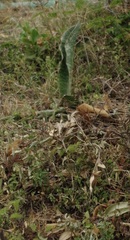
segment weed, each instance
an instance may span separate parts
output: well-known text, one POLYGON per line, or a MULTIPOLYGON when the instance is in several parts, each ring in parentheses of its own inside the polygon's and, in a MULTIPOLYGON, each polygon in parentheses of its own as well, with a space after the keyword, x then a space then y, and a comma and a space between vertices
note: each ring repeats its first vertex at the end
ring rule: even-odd
POLYGON ((101 236, 100 239, 103 240, 109 240, 112 239, 110 240, 114 239, 114 233, 115 229, 113 225, 111 224, 113 223, 107 222, 100 222, 98 225, 98 227, 100 231, 101 236))

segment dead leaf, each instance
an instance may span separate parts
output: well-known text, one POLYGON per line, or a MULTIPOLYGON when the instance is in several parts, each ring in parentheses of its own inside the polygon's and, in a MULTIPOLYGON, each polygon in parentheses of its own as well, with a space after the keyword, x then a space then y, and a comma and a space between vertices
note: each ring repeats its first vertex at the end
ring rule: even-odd
POLYGON ((108 94, 104 94, 103 96, 104 106, 104 110, 107 111, 111 110, 112 108, 112 104, 110 98, 109 99, 108 94))
POLYGON ((96 161, 92 174, 90 178, 90 193, 92 193, 94 185, 95 186, 96 186, 97 180, 100 175, 101 175, 101 171, 98 170, 98 168, 105 169, 106 168, 104 164, 101 162, 100 157, 101 156, 99 156, 96 161))
POLYGON ((0 37, 5 38, 9 37, 9 36, 2 33, 0 33, 0 37))
POLYGON ((96 170, 98 167, 104 169, 106 168, 104 164, 101 162, 100 158, 99 156, 95 164, 96 170))
POLYGON ((90 178, 90 185, 89 190, 90 188, 90 193, 94 192, 93 191, 93 185, 95 185, 95 176, 92 174, 90 178))
POLYGON ((40 46, 44 45, 43 44, 43 38, 38 38, 37 40, 37 44, 40 46))
POLYGON ((130 223, 122 222, 120 222, 121 225, 130 227, 130 223))
POLYGON ((87 170, 83 170, 80 172, 80 176, 84 179, 86 179, 88 171, 87 173, 87 170))
POLYGON ((104 164, 100 162, 100 164, 99 162, 97 166, 103 169, 105 169, 106 168, 104 164))
POLYGON ((72 232, 68 231, 66 231, 62 233, 59 239, 60 240, 66 240, 71 238, 72 236, 72 232))
POLYGON ((97 237, 99 235, 100 231, 98 227, 94 224, 93 228, 93 232, 97 237))
POLYGON ((109 118, 110 116, 105 110, 97 108, 85 103, 82 104, 77 107, 77 111, 78 110, 80 114, 84 115, 88 113, 96 113, 96 114, 106 118, 109 118))
POLYGON ((15 140, 11 143, 7 145, 6 150, 6 157, 7 157, 13 154, 17 153, 18 150, 20 150, 20 146, 22 142, 22 139, 17 139, 15 140))
POLYGON ((75 125, 76 127, 76 122, 73 116, 71 117, 72 116, 68 116, 68 121, 64 122, 63 121, 62 119, 61 121, 56 123, 55 126, 56 131, 57 129, 58 136, 62 136, 60 135, 63 134, 66 130, 66 135, 67 135, 71 134, 74 130, 75 125))
POLYGON ((93 212, 92 216, 92 220, 96 220, 96 219, 98 215, 99 210, 103 209, 101 208, 106 208, 107 206, 107 204, 101 204, 97 206, 96 206, 93 212))
POLYGON ((95 186, 96 186, 97 180, 100 175, 101 171, 94 172, 94 170, 90 178, 90 179, 89 183, 90 181, 90 186, 89 190, 90 188, 90 193, 92 193, 94 185, 95 186))

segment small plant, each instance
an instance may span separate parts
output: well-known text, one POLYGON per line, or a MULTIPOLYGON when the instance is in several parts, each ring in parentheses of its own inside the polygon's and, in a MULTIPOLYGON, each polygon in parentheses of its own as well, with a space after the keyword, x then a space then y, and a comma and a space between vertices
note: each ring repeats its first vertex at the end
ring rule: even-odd
POLYGON ((98 239, 103 240, 114 240, 115 239, 114 234, 115 229, 111 222, 100 222, 98 225, 98 226, 100 233, 100 238, 98 239))
POLYGON ((49 45, 47 40, 48 36, 47 34, 40 34, 37 28, 33 28, 27 23, 23 26, 22 27, 22 31, 20 35, 20 41, 22 42, 23 46, 23 50, 25 51, 26 57, 29 60, 34 60, 38 62, 36 63, 41 63, 45 57, 43 52, 48 49, 49 49, 49 45), (44 45, 43 43, 44 40, 44 45))
POLYGON ((80 25, 78 22, 77 24, 69 28, 63 35, 61 39, 60 49, 62 58, 60 65, 59 76, 59 86, 60 94, 63 98, 64 95, 71 95, 72 76, 73 63, 74 49, 75 42, 80 29, 80 25))
POLYGON ((13 220, 13 221, 17 221, 23 218, 23 215, 20 213, 21 201, 20 199, 14 199, 16 200, 9 201, 7 205, 0 209, 0 224, 3 228, 3 225, 6 225, 6 223, 13 220))
POLYGON ((33 182, 34 180, 34 186, 37 187, 38 186, 43 187, 41 186, 47 187, 48 185, 48 175, 47 171, 43 171, 43 169, 36 169, 38 170, 34 169, 36 170, 32 173, 33 182))
POLYGON ((22 42, 23 44, 24 42, 24 46, 28 54, 29 59, 30 58, 32 58, 36 55, 34 54, 37 54, 39 49, 37 42, 38 39, 40 35, 39 34, 38 30, 35 28, 31 28, 29 24, 27 22, 22 28, 22 32, 20 36, 20 38, 22 42))

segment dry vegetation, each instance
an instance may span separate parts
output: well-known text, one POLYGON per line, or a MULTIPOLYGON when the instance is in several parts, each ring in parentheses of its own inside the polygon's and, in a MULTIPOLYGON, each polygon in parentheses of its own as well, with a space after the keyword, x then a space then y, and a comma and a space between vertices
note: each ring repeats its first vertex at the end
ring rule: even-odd
POLYGON ((0 100, 0 159, 1 163, 0 170, 0 240, 34 240, 65 240, 69 239, 80 240, 94 239, 109 240, 130 239, 130 218, 129 214, 130 188, 130 66, 130 35, 129 31, 130 21, 130 14, 128 10, 123 8, 119 3, 107 8, 103 6, 88 6, 79 3, 75 5, 64 6, 61 10, 57 7, 48 9, 41 7, 34 9, 25 8, 0 10, 0 56, 0 87, 1 91, 0 100), (69 103, 61 100, 59 96, 58 81, 58 69, 60 58, 59 46, 61 37, 64 31, 79 21, 81 22, 81 31, 77 40, 75 51, 73 77, 73 94, 76 101, 69 103), (82 102, 94 107, 94 111, 84 109, 82 102), (108 116, 102 114, 102 110, 107 112, 108 116), (34 31, 38 37, 33 38, 34 31))

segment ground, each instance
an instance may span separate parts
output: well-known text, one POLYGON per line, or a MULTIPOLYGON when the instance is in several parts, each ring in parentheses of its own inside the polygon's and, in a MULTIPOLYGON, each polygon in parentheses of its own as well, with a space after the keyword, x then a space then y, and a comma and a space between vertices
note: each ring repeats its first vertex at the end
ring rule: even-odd
POLYGON ((61 240, 72 239, 76 240, 83 239, 94 239, 109 240, 122 238, 126 240, 130 238, 130 219, 129 215, 130 187, 130 81, 129 29, 130 21, 129 11, 120 4, 111 5, 108 9, 101 5, 87 6, 78 1, 76 7, 70 5, 60 9, 56 6, 50 9, 41 7, 34 9, 24 8, 1 10, 0 19, 0 53, 1 57, 0 62, 0 86, 1 90, 0 101, 0 142, 1 146, 0 153, 1 164, 0 171, 0 236, 2 240, 9 239, 26 239, 31 240, 35 239, 48 240, 57 239, 61 240), (66 98, 61 98, 58 81, 59 64, 61 60, 61 55, 59 49, 62 34, 70 27, 79 21, 81 22, 81 29, 75 45, 72 92, 73 97, 71 102, 66 98))

